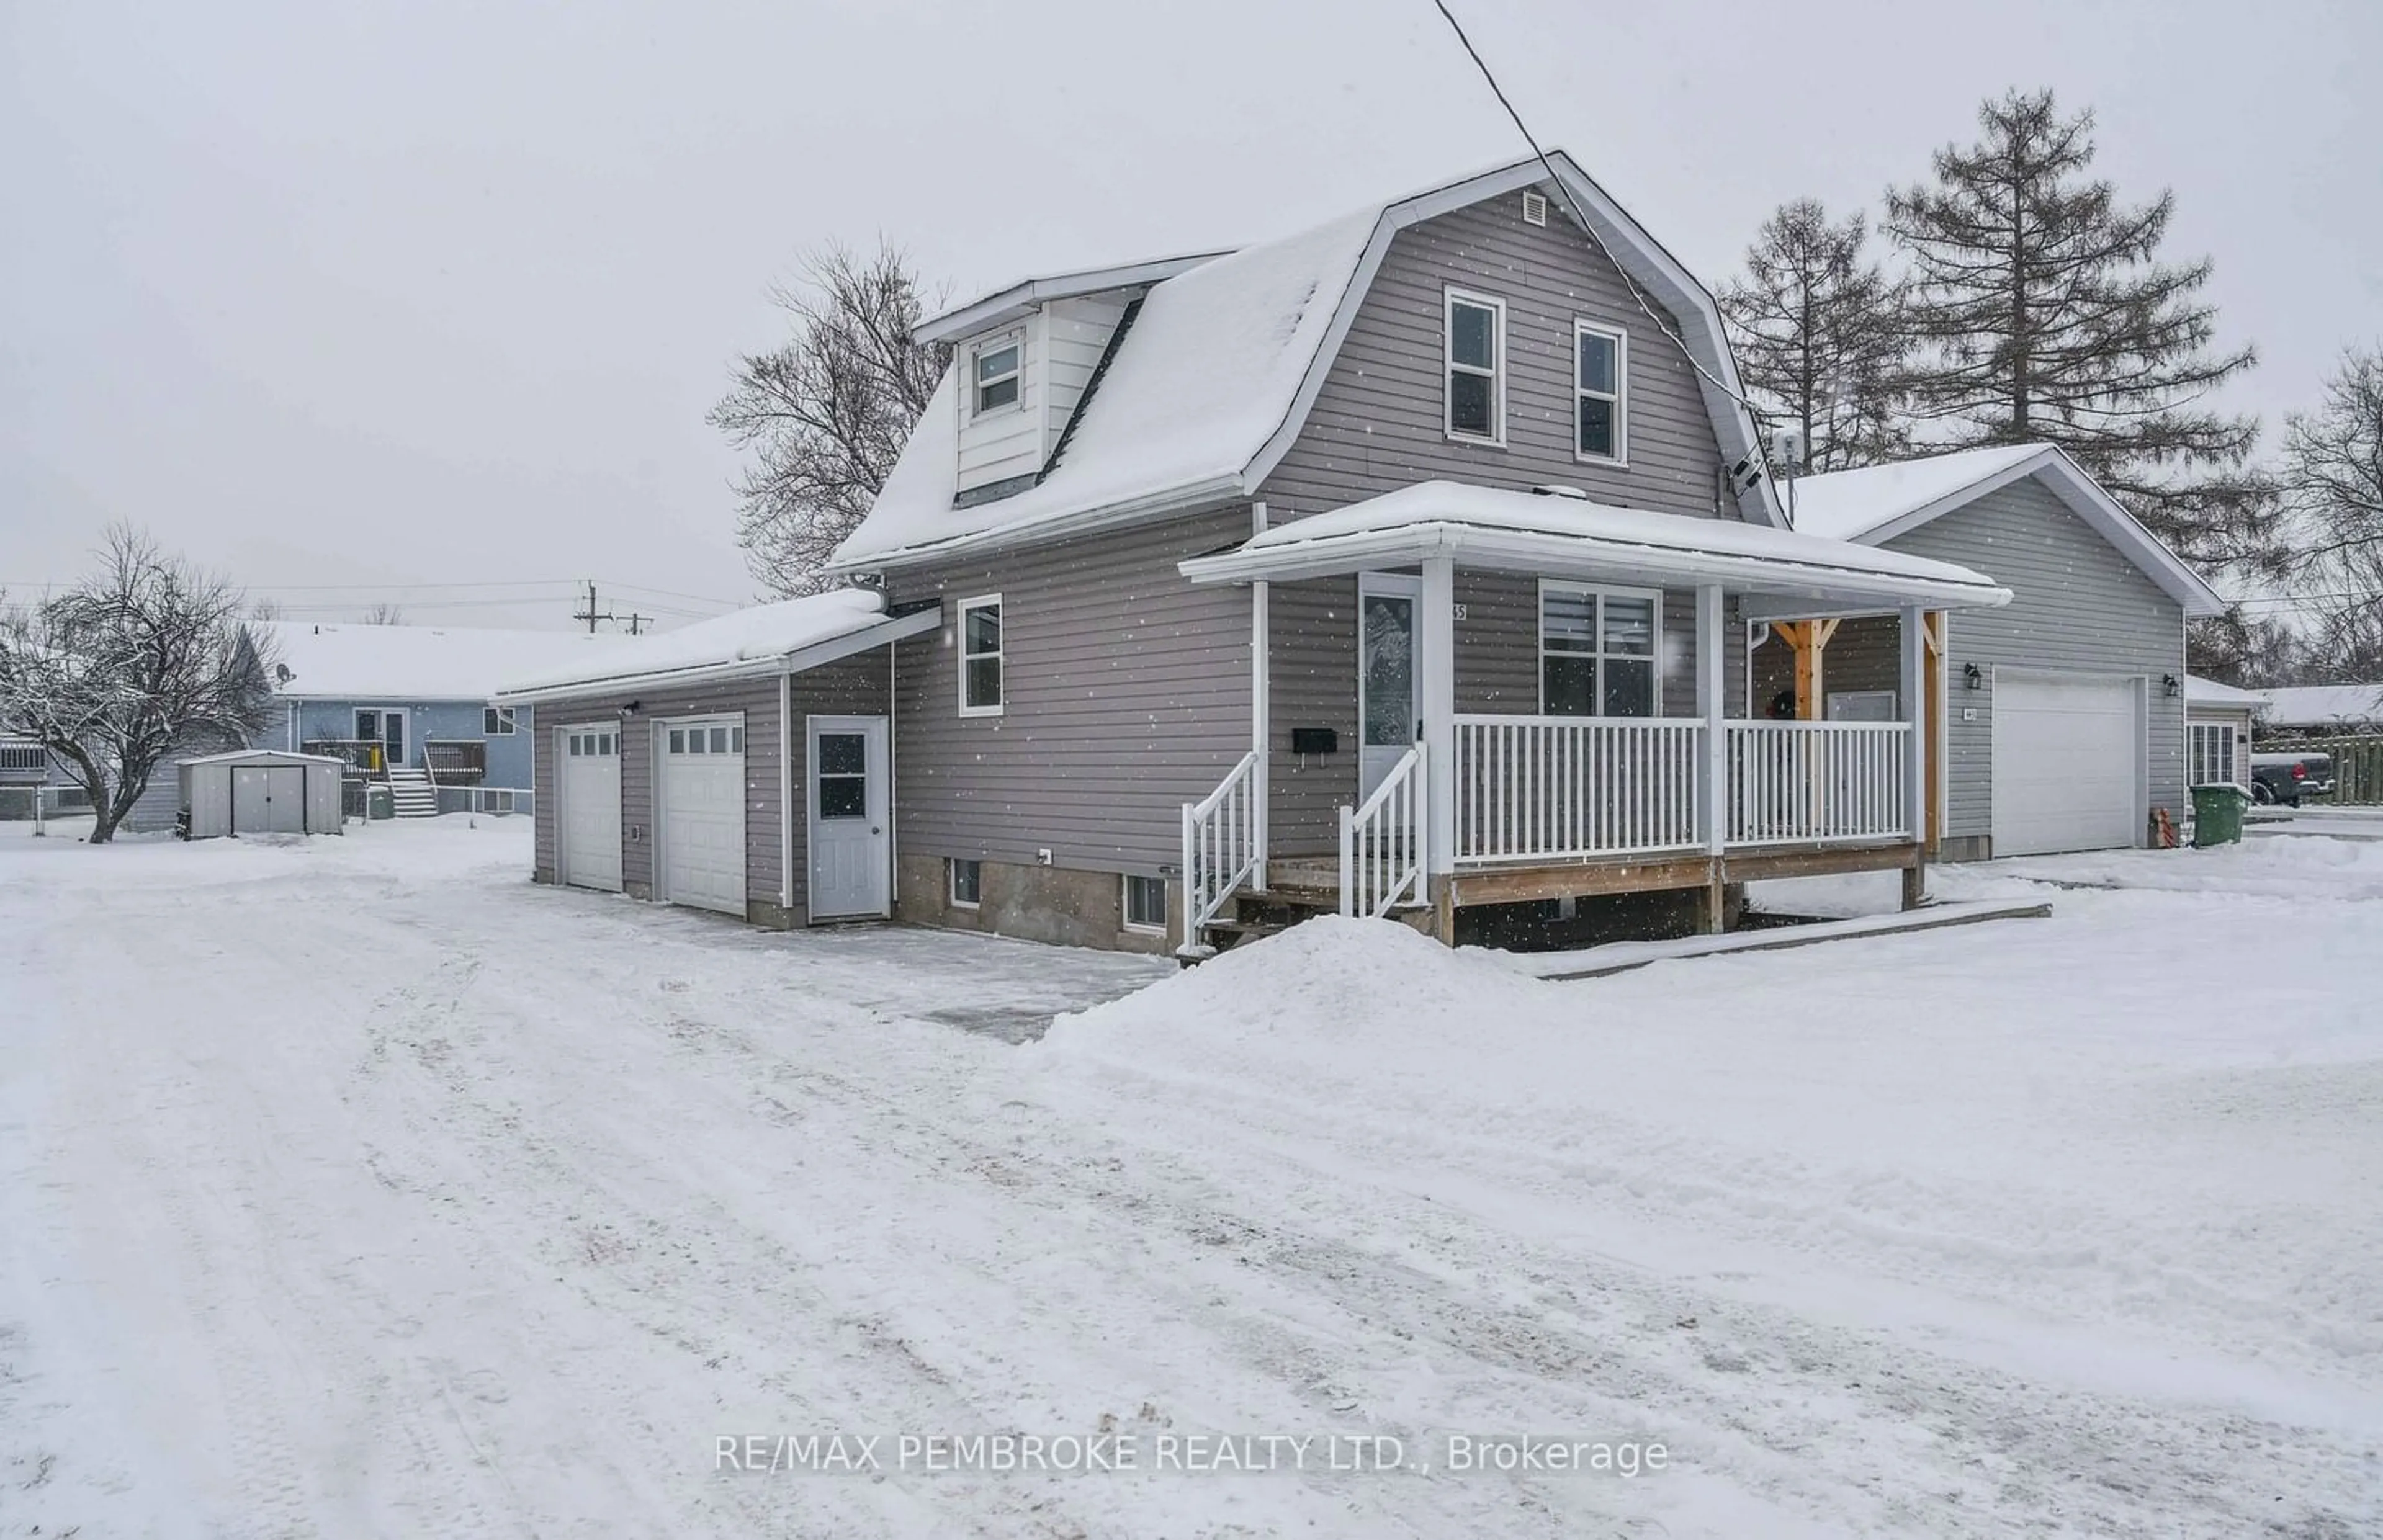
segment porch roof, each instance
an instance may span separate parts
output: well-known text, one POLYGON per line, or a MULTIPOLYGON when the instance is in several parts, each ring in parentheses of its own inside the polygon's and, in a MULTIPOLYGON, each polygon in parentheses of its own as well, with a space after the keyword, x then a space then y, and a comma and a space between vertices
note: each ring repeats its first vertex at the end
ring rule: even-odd
POLYGON ((1605 505, 1577 498, 1513 491, 1433 480, 1272 528, 1231 550, 1184 561, 1179 569, 1194 583, 1290 580, 1352 573, 1446 556, 1461 566, 1597 581, 1682 586, 1718 583, 1750 598, 1749 615, 1915 605, 1935 609, 1994 607, 2008 603, 2011 592, 1969 568, 1849 542, 1742 523, 1605 505))

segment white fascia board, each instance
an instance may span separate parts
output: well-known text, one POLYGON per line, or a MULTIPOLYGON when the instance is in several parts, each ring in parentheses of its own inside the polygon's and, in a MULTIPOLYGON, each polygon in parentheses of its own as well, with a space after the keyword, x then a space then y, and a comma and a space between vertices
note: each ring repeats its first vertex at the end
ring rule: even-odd
POLYGON ((914 340, 930 343, 956 340, 1008 323, 1043 304, 1062 299, 1154 284, 1229 253, 1227 249, 1028 279, 920 322, 911 330, 914 340))
POLYGON ((860 630, 773 657, 670 670, 635 672, 498 694, 492 698, 499 704, 536 704, 632 689, 673 689, 687 685, 799 672, 934 630, 942 623, 939 607, 881 621, 860 630))
POLYGON ((2010 591, 1988 582, 1957 583, 1717 552, 1663 549, 1618 541, 1442 524, 1423 524, 1329 537, 1260 550, 1242 549, 1179 561, 1178 571, 1193 583, 1286 581, 1329 576, 1445 556, 1464 566, 1615 582, 1682 586, 1715 582, 1744 595, 1778 595, 1788 612, 1808 612, 1815 605, 1883 602, 1949 609, 1997 607, 2010 602, 2010 591))
POLYGON ((2161 589, 2179 603, 2188 618, 2206 618, 2225 613, 2226 604, 2219 595, 2056 446, 2048 446, 1967 486, 1905 512, 1851 537, 1863 545, 1881 546, 1993 493, 2031 476, 2041 476, 2061 502, 2134 564, 2161 589))

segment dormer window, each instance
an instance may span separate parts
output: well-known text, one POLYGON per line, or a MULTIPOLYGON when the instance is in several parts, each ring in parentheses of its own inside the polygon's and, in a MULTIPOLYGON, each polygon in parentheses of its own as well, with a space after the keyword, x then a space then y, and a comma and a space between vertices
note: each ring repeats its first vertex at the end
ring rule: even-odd
POLYGON ((973 414, 980 415, 1016 405, 1019 398, 1023 339, 1014 335, 980 344, 972 353, 973 414))

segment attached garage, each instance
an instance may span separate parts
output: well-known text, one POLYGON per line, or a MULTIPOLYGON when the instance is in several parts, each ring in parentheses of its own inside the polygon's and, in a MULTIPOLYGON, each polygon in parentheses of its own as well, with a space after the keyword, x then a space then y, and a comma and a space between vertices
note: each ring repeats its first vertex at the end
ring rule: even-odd
POLYGON ((559 858, 561 880, 566 884, 616 892, 624 886, 621 735, 616 722, 560 727, 554 733, 553 754, 562 808, 559 858))
POLYGON ((743 713, 703 718, 662 720, 654 724, 659 776, 656 813, 661 879, 654 896, 668 902, 744 917, 747 913, 746 773, 746 730, 743 713))
POLYGON ((340 794, 341 761, 334 758, 273 750, 243 750, 183 760, 177 771, 179 804, 188 838, 276 834, 343 833, 340 794))
POLYGON ((1994 680, 1991 775, 1993 853, 1996 857, 2136 845, 2145 823, 2145 713, 2142 680, 2128 676, 2041 673, 1998 670, 1994 680))

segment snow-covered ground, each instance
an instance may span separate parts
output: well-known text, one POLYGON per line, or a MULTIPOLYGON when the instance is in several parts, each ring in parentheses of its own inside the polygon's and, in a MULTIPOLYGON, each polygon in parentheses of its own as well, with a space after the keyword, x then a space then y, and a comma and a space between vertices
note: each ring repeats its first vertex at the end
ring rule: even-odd
POLYGON ((782 935, 527 882, 525 824, 450 819, 312 842, 0 845, 0 1534, 2371 1534, 2383 1513, 2383 845, 2309 838, 1936 872, 1945 897, 2051 893, 2056 918, 1681 963, 1559 985, 1379 926, 1322 921, 1179 976, 1150 961, 889 929, 782 935), (1007 1432, 1130 1437, 1142 1471, 1080 1475, 722 1473, 717 1439, 841 1431, 884 1435, 1007 1432), (1162 1440, 1220 1433, 1401 1439, 1406 1469, 1220 1473, 1154 1471, 1162 1440), (1448 1434, 1661 1440, 1666 1468, 1636 1476, 1451 1472, 1448 1434))

